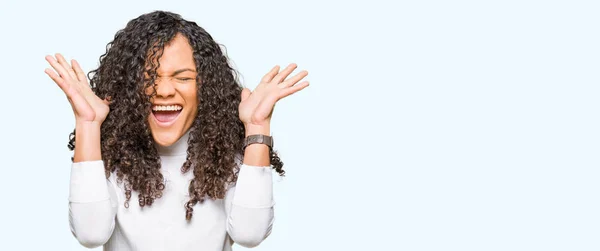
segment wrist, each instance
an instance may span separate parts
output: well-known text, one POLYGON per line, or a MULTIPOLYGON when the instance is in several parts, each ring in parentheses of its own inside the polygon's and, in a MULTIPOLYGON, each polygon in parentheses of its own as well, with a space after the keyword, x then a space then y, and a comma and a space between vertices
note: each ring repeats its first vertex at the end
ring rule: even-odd
POLYGON ((84 130, 91 129, 97 129, 101 128, 102 122, 96 121, 84 121, 76 120, 76 129, 80 129, 84 130))
POLYGON ((270 127, 270 125, 268 124, 260 125, 256 125, 246 124, 245 127, 245 137, 249 136, 250 135, 260 134, 264 135, 271 136, 270 127))

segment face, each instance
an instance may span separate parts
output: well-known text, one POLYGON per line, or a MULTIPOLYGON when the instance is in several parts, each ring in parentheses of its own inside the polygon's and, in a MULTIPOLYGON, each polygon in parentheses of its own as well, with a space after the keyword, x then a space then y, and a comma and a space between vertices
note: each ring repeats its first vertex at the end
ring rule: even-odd
MULTIPOLYGON (((169 146, 176 142, 191 126, 197 114, 198 99, 197 98, 196 67, 193 56, 193 51, 186 38, 179 34, 166 46, 165 45, 163 54, 159 60, 160 66, 157 71, 158 76, 155 82, 156 86, 156 95, 151 99, 152 105, 152 112, 148 118, 152 135, 156 143, 162 146, 169 146)), ((147 94, 152 93, 152 89, 148 88, 147 94)))

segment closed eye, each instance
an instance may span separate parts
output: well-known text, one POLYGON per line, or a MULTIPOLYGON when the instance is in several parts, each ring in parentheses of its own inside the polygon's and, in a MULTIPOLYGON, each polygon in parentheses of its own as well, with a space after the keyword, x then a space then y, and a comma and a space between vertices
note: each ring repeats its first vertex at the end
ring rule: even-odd
POLYGON ((190 81, 194 79, 192 78, 177 78, 177 80, 182 81, 190 81))

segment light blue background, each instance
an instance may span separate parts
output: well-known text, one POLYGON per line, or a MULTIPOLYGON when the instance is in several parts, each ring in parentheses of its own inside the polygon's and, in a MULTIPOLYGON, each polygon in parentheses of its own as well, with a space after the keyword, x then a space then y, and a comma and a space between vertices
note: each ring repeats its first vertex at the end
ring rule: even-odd
POLYGON ((255 250, 600 250, 599 158, 600 140, 599 128, 600 7, 597 1, 332 1, 285 1, 149 1, 133 3, 126 1, 4 1, 0 2, 1 93, 2 172, 0 217, 2 250, 84 250, 72 236, 68 228, 67 203, 71 152, 67 150, 68 135, 75 126, 71 108, 61 91, 43 72, 47 65, 43 56, 57 52, 78 59, 87 72, 96 67, 106 45, 126 22, 144 13, 158 9, 174 11, 206 28, 226 48, 247 87, 254 88, 262 75, 274 65, 294 62, 310 72, 311 86, 277 104, 271 129, 289 175, 276 183, 276 221, 273 234, 255 250))

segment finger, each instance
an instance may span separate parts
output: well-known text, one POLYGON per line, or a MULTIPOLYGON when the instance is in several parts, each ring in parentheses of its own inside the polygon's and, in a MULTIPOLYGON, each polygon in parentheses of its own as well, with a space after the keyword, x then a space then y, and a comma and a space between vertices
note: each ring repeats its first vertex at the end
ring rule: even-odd
POLYGON ((69 73, 64 69, 62 65, 55 60, 54 57, 50 56, 46 56, 45 58, 59 75, 63 80, 67 81, 70 77, 69 73))
POLYGON ((74 59, 72 60, 71 61, 72 67, 75 72, 76 75, 78 80, 81 81, 87 81, 87 78, 84 71, 82 69, 78 62, 74 59))
POLYGON ((271 82, 278 84, 280 83, 287 78, 287 76, 297 68, 297 65, 293 63, 289 65, 285 68, 285 69, 275 76, 271 82))
POLYGON ((297 83, 308 75, 308 73, 305 69, 294 76, 281 83, 279 86, 283 88, 292 86, 297 83))
POLYGON ((271 69, 261 80, 261 83, 266 83, 270 82, 273 78, 275 76, 276 76, 279 71, 279 66, 277 65, 271 69))
POLYGON ((282 92, 280 92, 280 96, 279 99, 285 98, 286 97, 303 89, 309 86, 309 82, 307 81, 305 81, 301 83, 290 87, 282 90, 282 92))
POLYGON ((81 109, 89 109, 89 105, 84 97, 79 94, 78 92, 68 93, 69 88, 68 83, 66 83, 63 79, 50 69, 45 69, 45 73, 49 75, 54 81, 63 91, 69 100, 74 110, 77 111, 81 112, 81 109))
POLYGON ((68 72, 71 79, 77 79, 77 77, 72 67, 68 63, 65 59, 60 53, 56 53, 55 55, 58 61, 67 71, 68 72))
POLYGON ((79 86, 83 88, 82 89, 86 95, 86 96, 95 95, 91 89, 90 85, 89 85, 87 77, 85 73, 82 69, 80 65, 75 59, 71 60, 72 67, 76 74, 78 80, 79 86))
POLYGON ((67 91, 69 88, 68 84, 63 80, 60 76, 50 69, 46 68, 44 72, 61 88, 66 95, 67 93, 67 91))
POLYGON ((251 92, 248 88, 244 88, 241 93, 241 101, 244 101, 245 100, 250 96, 251 92))

